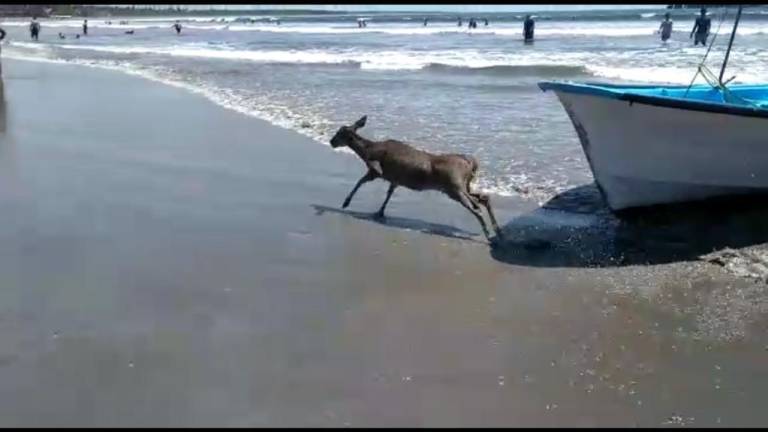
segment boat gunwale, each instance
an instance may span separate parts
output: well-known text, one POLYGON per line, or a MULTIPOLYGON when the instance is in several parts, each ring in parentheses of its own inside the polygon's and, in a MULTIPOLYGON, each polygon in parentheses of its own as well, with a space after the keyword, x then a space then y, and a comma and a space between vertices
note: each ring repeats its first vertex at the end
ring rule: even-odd
MULTIPOLYGON (((579 83, 547 81, 537 83, 542 91, 552 90, 575 94, 582 94, 654 106, 731 115, 749 117, 768 118, 768 109, 757 107, 749 107, 727 103, 719 103, 657 95, 642 95, 629 92, 633 89, 663 88, 670 89, 684 89, 688 87, 684 85, 650 85, 587 83, 579 83)), ((763 88, 767 86, 746 84, 730 87, 740 89, 763 88)), ((713 88, 710 86, 698 85, 691 89, 713 88)))

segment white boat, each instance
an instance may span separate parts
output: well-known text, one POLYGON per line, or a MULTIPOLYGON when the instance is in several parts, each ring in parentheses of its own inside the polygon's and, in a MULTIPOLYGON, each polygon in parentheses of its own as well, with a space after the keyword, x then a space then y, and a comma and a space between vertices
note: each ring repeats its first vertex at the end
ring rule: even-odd
MULTIPOLYGON (((615 211, 631 208, 700 200, 721 196, 768 192, 768 85, 741 85, 727 86, 722 80, 725 62, 715 85, 670 86, 551 82, 538 83, 541 89, 555 92, 576 130, 597 186, 610 208, 615 211)), ((740 15, 740 8, 728 49, 729 54, 740 15)))

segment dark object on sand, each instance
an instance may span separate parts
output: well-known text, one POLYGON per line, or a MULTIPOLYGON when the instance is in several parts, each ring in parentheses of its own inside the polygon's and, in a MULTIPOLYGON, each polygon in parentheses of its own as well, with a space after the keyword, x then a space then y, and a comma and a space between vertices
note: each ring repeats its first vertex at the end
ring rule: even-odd
POLYGON ((356 131, 366 125, 367 116, 363 116, 351 126, 342 126, 330 141, 333 148, 347 146, 357 154, 367 165, 368 171, 356 184, 343 203, 343 208, 347 207, 356 191, 365 183, 380 178, 389 181, 390 185, 385 200, 375 216, 383 217, 385 208, 397 186, 403 186, 416 191, 429 190, 441 191, 462 205, 475 216, 480 223, 487 238, 491 238, 480 210, 480 204, 486 208, 497 236, 501 238, 501 233, 490 205, 490 197, 486 194, 471 192, 470 185, 478 169, 478 164, 475 158, 460 154, 443 154, 437 155, 416 149, 400 141, 395 140, 373 141, 360 136, 356 131))

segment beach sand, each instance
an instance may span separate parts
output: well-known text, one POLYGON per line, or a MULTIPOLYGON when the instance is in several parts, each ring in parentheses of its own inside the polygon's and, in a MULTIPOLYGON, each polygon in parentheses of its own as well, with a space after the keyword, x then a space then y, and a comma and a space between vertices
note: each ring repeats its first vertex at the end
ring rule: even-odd
POLYGON ((768 341, 764 284, 735 277, 711 263, 672 259, 649 266, 636 262, 595 267, 585 262, 553 259, 558 253, 534 242, 515 242, 515 232, 537 206, 511 198, 496 198, 497 216, 513 240, 501 251, 491 251, 471 214, 437 193, 420 194, 398 189, 388 209, 389 218, 381 223, 368 217, 385 197, 385 183, 364 185, 346 213, 337 209, 364 169, 359 161, 294 133, 225 109, 186 91, 113 71, 5 59, 0 144, 0 426, 555 426, 766 425, 763 397, 768 379, 768 341))

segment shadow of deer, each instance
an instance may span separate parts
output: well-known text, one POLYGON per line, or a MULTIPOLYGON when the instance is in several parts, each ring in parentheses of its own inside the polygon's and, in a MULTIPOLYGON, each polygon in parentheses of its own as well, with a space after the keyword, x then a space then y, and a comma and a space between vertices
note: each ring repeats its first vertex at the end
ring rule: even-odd
POLYGON ((432 154, 415 148, 396 140, 372 141, 361 136, 356 132, 366 124, 367 116, 363 116, 351 126, 342 126, 330 141, 331 147, 336 148, 346 146, 356 153, 366 165, 368 170, 359 180, 344 201, 342 208, 348 207, 354 195, 363 184, 381 178, 390 183, 385 200, 375 215, 380 218, 384 218, 384 211, 395 189, 401 186, 417 191, 428 190, 440 191, 459 203, 474 215, 481 225, 487 239, 491 239, 486 223, 480 211, 481 204, 487 210, 497 236, 500 240, 502 236, 490 204, 490 199, 488 195, 471 191, 470 185, 476 174, 479 165, 474 157, 460 154, 432 154))

